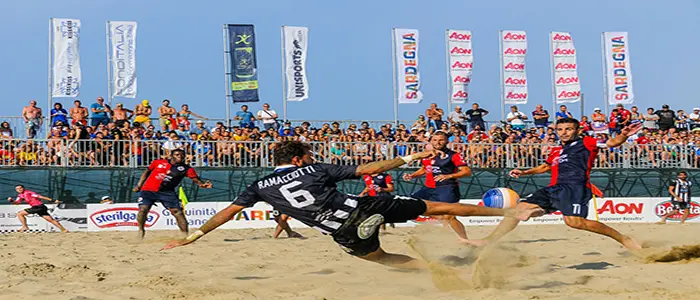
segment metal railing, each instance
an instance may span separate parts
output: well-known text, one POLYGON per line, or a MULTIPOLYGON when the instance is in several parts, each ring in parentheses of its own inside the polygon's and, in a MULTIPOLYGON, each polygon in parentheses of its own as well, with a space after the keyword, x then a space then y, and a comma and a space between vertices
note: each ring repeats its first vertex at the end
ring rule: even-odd
MULTIPOLYGON (((185 150, 187 163, 200 167, 224 168, 269 167, 274 166, 273 142, 261 141, 202 141, 180 140, 104 140, 100 139, 72 141, 59 138, 50 139, 0 139, 0 167, 44 167, 135 168, 146 167, 154 160, 168 157, 173 150, 180 149, 185 150)), ((639 145, 628 144, 611 149, 601 147, 593 168, 612 169, 629 168, 642 169, 665 168, 700 168, 700 148, 693 145, 639 145)), ((495 169, 506 168, 518 168, 522 169, 536 167, 545 161, 553 145, 534 144, 452 143, 448 147, 459 153, 470 167, 495 169)), ((332 142, 310 142, 316 161, 344 165, 353 165, 407 155, 424 150, 427 144, 421 143, 393 142, 332 142)), ((414 168, 419 167, 420 162, 415 162, 403 168, 414 168)))

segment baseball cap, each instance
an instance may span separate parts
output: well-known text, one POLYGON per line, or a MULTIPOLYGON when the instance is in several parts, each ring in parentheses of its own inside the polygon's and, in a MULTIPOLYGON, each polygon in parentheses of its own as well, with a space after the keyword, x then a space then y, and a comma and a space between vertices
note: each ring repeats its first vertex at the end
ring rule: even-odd
POLYGON ((104 196, 100 199, 102 200, 111 199, 111 197, 109 196, 104 196))
POLYGON ((206 123, 202 120, 199 120, 195 122, 199 124, 203 124, 206 123))
POLYGON ((593 111, 601 111, 601 109, 597 107, 593 109, 595 110, 593 111))
POLYGON ((142 105, 148 107, 149 105, 149 101, 147 100, 142 100, 142 105))
POLYGON ((698 107, 694 108, 692 109, 694 110, 700 110, 700 108, 696 108, 698 107))

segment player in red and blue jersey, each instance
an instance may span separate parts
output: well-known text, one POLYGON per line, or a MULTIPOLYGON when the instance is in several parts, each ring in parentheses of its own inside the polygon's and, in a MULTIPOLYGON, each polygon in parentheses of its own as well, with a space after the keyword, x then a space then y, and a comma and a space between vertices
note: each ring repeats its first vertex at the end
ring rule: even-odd
MULTIPOLYGON (((430 145, 436 150, 440 151, 441 155, 436 156, 432 158, 421 160, 422 167, 417 171, 411 174, 404 174, 404 180, 410 180, 426 174, 425 186, 411 195, 415 198, 446 203, 458 203, 460 199, 460 193, 457 179, 462 177, 471 176, 471 169, 468 167, 460 154, 451 150, 446 147, 448 142, 447 134, 438 130, 431 136, 430 145)), ((449 225, 456 233, 461 240, 467 240, 467 235, 464 225, 454 216, 447 215, 433 217, 449 225)))
MULTIPOLYGON (((534 168, 524 171, 515 169, 510 172, 511 177, 517 178, 523 175, 534 175, 551 171, 551 180, 550 185, 533 193, 520 202, 516 207, 523 208, 531 208, 540 207, 547 213, 561 210, 566 225, 573 228, 587 231, 607 236, 617 241, 629 249, 641 249, 640 245, 631 238, 600 222, 586 219, 588 212, 588 203, 592 197, 592 191, 596 188, 590 184, 590 173, 598 153, 597 140, 588 136, 580 137, 580 123, 574 118, 564 118, 557 121, 556 129, 562 144, 553 148, 546 162, 534 168)), ((518 225, 519 221, 515 219, 506 217, 499 225, 490 236, 483 240, 472 240, 464 242, 476 246, 484 245, 497 240, 512 230, 518 225)), ((641 124, 637 123, 623 128, 617 136, 607 141, 606 146, 612 148, 620 145, 642 128, 641 124)))
MULTIPOLYGON (((391 194, 394 190, 393 178, 390 174, 384 173, 378 173, 380 174, 364 175, 362 178, 366 186, 364 190, 360 193, 359 197, 368 196, 387 196, 391 194)), ((386 224, 382 224, 381 227, 382 230, 386 230, 386 224)), ((395 224, 390 223, 391 228, 395 228, 395 224)))
POLYGON ((132 191, 141 193, 138 201, 139 209, 137 219, 140 237, 143 238, 145 234, 144 228, 147 216, 150 209, 156 202, 161 202, 165 208, 169 210, 175 218, 178 226, 181 231, 186 234, 188 230, 188 224, 185 215, 182 210, 182 205, 178 196, 176 189, 184 177, 189 177, 202 188, 212 188, 211 181, 203 182, 196 173, 192 167, 184 162, 185 158, 185 152, 180 149, 172 150, 171 159, 160 159, 154 160, 141 176, 137 185, 132 191))

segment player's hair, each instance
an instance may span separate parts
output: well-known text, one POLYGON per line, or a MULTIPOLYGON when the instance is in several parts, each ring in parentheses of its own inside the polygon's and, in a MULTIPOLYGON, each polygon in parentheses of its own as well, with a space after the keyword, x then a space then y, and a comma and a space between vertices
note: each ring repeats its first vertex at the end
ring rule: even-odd
POLYGON ((15 186, 16 187, 20 187, 25 188, 25 186, 20 184, 15 186))
POLYGON ((305 155, 310 153, 311 149, 310 145, 302 142, 296 141, 283 141, 275 144, 274 149, 274 159, 273 163, 276 165, 280 165, 287 164, 291 163, 294 157, 302 157, 305 155))
POLYGON ((448 138, 448 134, 445 132, 441 130, 437 130, 439 131, 435 131, 430 137, 430 139, 431 141, 434 136, 443 136, 447 139, 448 138))
POLYGON ((182 149, 175 149, 174 151, 173 149, 171 153, 174 154, 176 152, 180 152, 184 155, 187 153, 182 149))
POLYGON ((574 129, 578 129, 580 126, 580 124, 578 120, 574 118, 561 118, 563 119, 559 119, 556 124, 558 125, 561 124, 574 124, 574 129))
POLYGON ((687 177, 688 173, 685 171, 681 171, 677 174, 681 175, 679 174, 685 174, 687 177))

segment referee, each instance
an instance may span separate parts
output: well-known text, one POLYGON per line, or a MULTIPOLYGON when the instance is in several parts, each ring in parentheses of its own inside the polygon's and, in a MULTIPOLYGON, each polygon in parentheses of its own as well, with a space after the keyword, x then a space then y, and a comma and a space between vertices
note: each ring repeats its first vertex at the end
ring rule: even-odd
POLYGON ((665 224, 667 218, 679 212, 683 213, 680 224, 684 224, 689 215, 691 199, 691 191, 692 182, 688 180, 688 176, 685 171, 681 171, 669 187, 669 193, 671 197, 672 209, 673 210, 661 217, 661 221, 657 224, 665 224))

